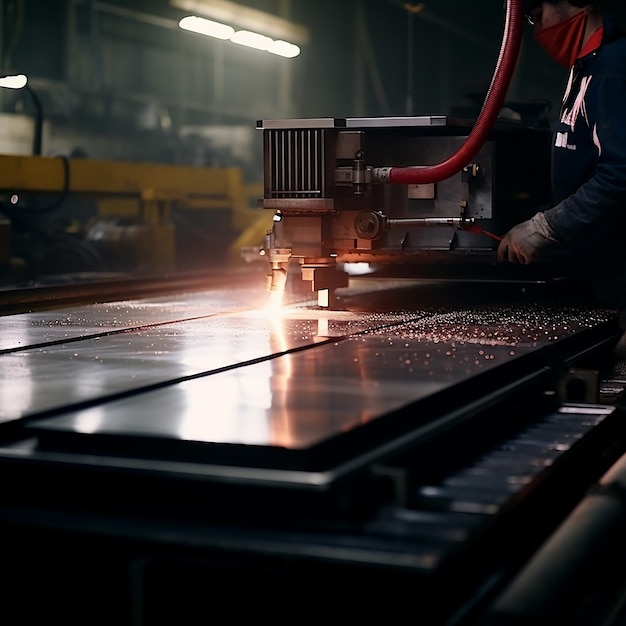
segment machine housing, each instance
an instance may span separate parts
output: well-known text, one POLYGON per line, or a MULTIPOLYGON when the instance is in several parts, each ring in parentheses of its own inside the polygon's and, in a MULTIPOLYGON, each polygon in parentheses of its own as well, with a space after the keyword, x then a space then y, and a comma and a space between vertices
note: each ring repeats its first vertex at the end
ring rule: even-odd
POLYGON ((346 263, 366 262, 373 267, 409 267, 412 275, 432 275, 434 268, 448 277, 493 274, 496 264, 495 254, 500 236, 513 226, 550 205, 550 132, 503 121, 497 123, 471 163, 446 180, 422 184, 381 184, 372 173, 379 167, 422 167, 441 163, 457 152, 467 138, 475 121, 444 116, 422 116, 418 117, 279 120, 259 121, 258 128, 263 130, 264 158, 264 195, 260 206, 275 211, 273 229, 267 234, 264 249, 272 267, 268 282, 270 291, 283 289, 290 263, 300 268, 300 278, 318 292, 347 285, 346 263))

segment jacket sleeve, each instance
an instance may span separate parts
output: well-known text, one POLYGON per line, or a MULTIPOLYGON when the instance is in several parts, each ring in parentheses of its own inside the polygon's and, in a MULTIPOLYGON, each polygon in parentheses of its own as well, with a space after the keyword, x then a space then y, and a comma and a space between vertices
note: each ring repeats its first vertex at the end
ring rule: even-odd
POLYGON ((575 244, 619 224, 623 224, 626 217, 626 81, 613 78, 594 78, 586 95, 584 114, 595 145, 598 151, 598 156, 589 178, 572 194, 544 213, 550 227, 559 239, 570 244, 575 244))

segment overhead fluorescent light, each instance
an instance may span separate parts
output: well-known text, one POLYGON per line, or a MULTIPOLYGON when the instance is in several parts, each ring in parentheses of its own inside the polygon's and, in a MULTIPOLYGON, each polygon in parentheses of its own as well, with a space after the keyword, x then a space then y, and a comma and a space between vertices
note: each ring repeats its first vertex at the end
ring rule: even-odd
POLYGON ((268 50, 273 42, 271 38, 255 32, 244 30, 236 31, 230 38, 231 42, 264 51, 268 50))
POLYGON ((20 89, 26 86, 27 82, 27 77, 23 74, 16 75, 12 75, 0 77, 0 87, 15 89, 20 89))
POLYGON ((281 56, 288 58, 293 58, 299 55, 301 51, 297 45, 281 40, 272 41, 272 44, 268 47, 268 52, 281 56))
POLYGON ((194 16, 186 16, 179 21, 179 26, 183 29, 205 35, 224 40, 230 39, 235 32, 234 28, 228 25, 217 22, 200 17, 194 16))
POLYGON ((234 43, 267 52, 287 58, 293 58, 299 55, 301 51, 297 45, 283 40, 276 40, 254 31, 244 30, 235 31, 231 26, 196 16, 186 16, 179 21, 179 25, 182 29, 224 40, 229 40, 234 43))
POLYGON ((310 37, 308 28, 281 17, 228 0, 170 0, 170 5, 182 10, 237 27, 254 32, 260 32, 269 37, 276 40, 286 40, 300 45, 309 43, 310 37))

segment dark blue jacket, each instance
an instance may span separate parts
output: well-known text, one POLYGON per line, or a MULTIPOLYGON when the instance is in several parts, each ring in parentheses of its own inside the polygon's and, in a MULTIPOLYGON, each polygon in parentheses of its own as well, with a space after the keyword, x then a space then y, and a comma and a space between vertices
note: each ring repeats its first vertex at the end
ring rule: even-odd
POLYGON ((601 47, 575 62, 570 74, 554 136, 552 172, 554 197, 557 204, 545 212, 546 219, 558 238, 571 246, 583 260, 603 271, 621 260, 626 260, 626 34, 611 17, 606 16, 601 47))

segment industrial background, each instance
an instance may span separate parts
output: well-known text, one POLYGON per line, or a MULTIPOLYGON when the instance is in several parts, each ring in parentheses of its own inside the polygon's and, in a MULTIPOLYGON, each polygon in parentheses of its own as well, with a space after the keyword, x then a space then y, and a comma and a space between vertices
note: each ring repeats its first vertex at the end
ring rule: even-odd
MULTIPOLYGON (((260 176, 259 137, 254 130, 255 120, 270 118, 445 114, 454 109, 481 105, 496 62, 503 27, 504 11, 490 3, 443 0, 428 3, 407 3, 391 0, 322 0, 315 2, 280 0, 242 4, 291 21, 302 39, 300 56, 287 59, 184 31, 177 24, 188 12, 168 0, 104 2, 85 0, 3 0, 2 11, 1 70, 25 73, 41 101, 44 118, 43 154, 83 154, 89 157, 198 165, 238 164, 251 176, 260 176)), ((565 73, 547 59, 534 43, 529 27, 509 97, 526 102, 544 98, 558 105, 565 73)), ((28 93, 0 91, 3 114, 2 139, 4 152, 27 152, 30 144, 24 136, 16 136, 20 115, 35 115, 28 93)), ((616 12, 624 14, 623 4, 614 2, 616 12)))
MULTIPOLYGON (((6 197, 4 217, 12 217, 12 228, 4 222, 1 263, 3 284, 15 285, 69 273, 130 271, 199 270, 238 256, 239 250, 258 244, 266 225, 254 210, 261 192, 262 166, 261 134, 255 127, 257 120, 354 116, 477 115, 484 100, 496 62, 504 23, 504 6, 451 0, 409 4, 394 0, 353 0, 311 2, 286 0, 226 5, 233 14, 250 12, 259 30, 277 18, 301 48, 298 57, 287 58, 184 30, 177 24, 203 3, 178 1, 2 0, 1 5, 0 73, 25 75, 29 78, 26 89, 0 89, 0 153, 7 155, 40 155, 114 162, 150 163, 190 167, 223 168, 206 174, 222 190, 178 189, 174 170, 159 170, 162 183, 151 208, 121 202, 118 175, 100 168, 99 184, 89 183, 89 197, 64 199, 62 203, 29 195, 13 202, 36 209, 16 216, 6 197), (214 198, 200 207, 198 197, 206 193, 214 198), (52 201, 55 211, 44 211, 52 201)), ((528 27, 507 97, 515 110, 503 109, 535 125, 548 124, 555 114, 566 75, 539 50, 528 27)), ((39 191, 63 190, 62 179, 41 185, 39 191)), ((136 182, 134 191, 146 194, 147 183, 136 182)), ((614 1, 611 10, 623 15, 624 5, 614 1)))
MULTIPOLYGON (((509 228, 550 205, 551 131, 567 76, 535 43, 520 0, 125 0, 0 0, 0 556, 4 575, 0 593, 3 623, 123 626, 191 625, 220 620, 415 622, 429 626, 626 626, 626 363, 615 348, 622 336, 617 309, 596 303, 578 266, 557 256, 535 267, 496 262, 497 245, 509 228), (496 112, 472 155, 435 180, 415 180, 464 148, 485 111, 496 112), (517 63, 492 81, 500 49, 517 63)), ((624 0, 606 0, 604 8, 626 23, 624 0)))
MULTIPOLYGON (((300 55, 290 59, 181 29, 178 22, 203 3, 178 1, 2 0, 1 5, 0 73, 27 75, 27 89, 0 89, 0 153, 7 155, 37 154, 77 159, 154 164, 215 169, 204 177, 206 187, 211 181, 221 189, 182 188, 173 170, 160 170, 161 187, 151 209, 119 198, 122 189, 116 173, 94 168, 87 198, 23 197, 12 202, 35 209, 16 216, 6 195, 4 217, 13 217, 10 232, 5 220, 2 256, 2 284, 16 285, 73 273, 133 271, 200 270, 239 256, 239 250, 258 244, 266 225, 254 210, 261 192, 262 166, 261 132, 255 128, 258 119, 275 119, 362 116, 452 115, 476 116, 485 97, 496 62, 504 23, 504 6, 451 0, 411 4, 390 0, 297 1, 286 0, 226 5, 234 14, 250 12, 259 30, 277 18, 299 45, 300 55), (204 193, 212 196, 212 202, 198 200, 204 193), (44 211, 51 202, 56 210, 44 211)), ((507 97, 529 124, 548 124, 557 109, 565 74, 539 50, 528 27, 507 97)), ((63 190, 62 178, 40 185, 39 191, 63 190)), ((136 182, 134 192, 146 194, 147 183, 136 182)), ((625 12, 622 4, 613 2, 617 14, 625 12)), ((8 188, 16 182, 8 173, 8 188)))

